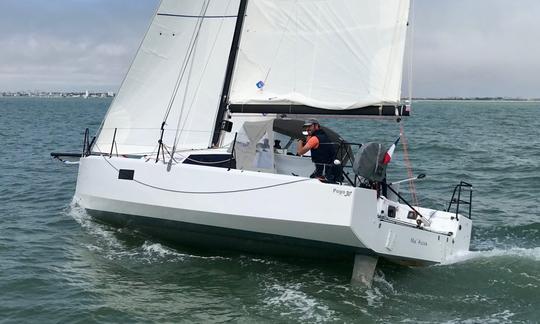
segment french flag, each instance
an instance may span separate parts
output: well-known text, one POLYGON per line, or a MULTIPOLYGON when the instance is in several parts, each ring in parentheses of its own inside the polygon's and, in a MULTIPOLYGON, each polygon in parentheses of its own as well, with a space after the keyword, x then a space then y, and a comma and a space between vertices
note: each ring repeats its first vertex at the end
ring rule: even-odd
POLYGON ((392 144, 385 154, 384 158, 383 159, 383 164, 386 165, 391 161, 395 148, 398 143, 400 139, 400 137, 398 137, 396 141, 392 144))

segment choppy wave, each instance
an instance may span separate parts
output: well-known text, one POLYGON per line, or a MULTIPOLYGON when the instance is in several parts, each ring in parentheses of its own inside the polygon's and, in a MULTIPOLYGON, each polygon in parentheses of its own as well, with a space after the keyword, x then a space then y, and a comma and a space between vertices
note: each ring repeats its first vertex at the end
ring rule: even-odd
POLYGON ((507 309, 500 312, 483 316, 480 316, 472 318, 463 318, 459 317, 453 320, 442 322, 444 324, 467 324, 488 323, 492 324, 503 323, 511 323, 512 318, 517 314, 507 309))
MULTIPOLYGON (((514 225, 508 224, 497 225, 495 224, 480 224, 474 223, 473 234, 472 250, 477 250, 481 251, 498 249, 500 250, 504 250, 517 247, 530 249, 540 246, 540 223, 530 223, 514 225)), ((508 220, 514 220, 513 218, 508 220)))
POLYGON ((117 237, 118 234, 128 234, 130 238, 137 238, 138 233, 132 229, 117 228, 96 222, 86 213, 85 209, 79 206, 74 199, 66 211, 66 213, 79 223, 84 230, 95 239, 85 245, 88 250, 97 251, 106 258, 111 259, 118 259, 127 258, 149 263, 164 262, 178 262, 190 259, 221 260, 229 260, 230 258, 219 256, 202 256, 178 252, 175 248, 168 247, 160 243, 151 241, 144 236, 142 244, 137 244, 130 246, 117 237))
MULTIPOLYGON (((76 200, 74 199, 66 210, 66 214, 70 216, 81 225, 84 230, 91 235, 100 238, 100 244, 104 244, 110 247, 119 248, 123 247, 122 243, 116 238, 113 231, 109 228, 104 225, 94 222, 91 217, 87 214, 85 209, 79 206, 76 200)), ((101 250, 101 246, 97 246, 93 248, 95 249, 101 250)))
MULTIPOLYGON (((75 204, 63 210, 73 196, 78 168, 51 161, 50 151, 80 152, 84 128, 90 126, 93 133, 98 128, 110 102, 90 99, 84 100, 21 98, 11 100, 0 97, 0 111, 11 118, 0 118, 2 146, 5 159, 0 159, 3 185, 0 189, 0 257, 0 312, 5 322, 231 322, 254 323, 258 322, 421 323, 536 323, 540 317, 538 294, 540 283, 540 210, 538 206, 540 154, 540 138, 534 132, 540 128, 540 118, 521 118, 536 115, 540 110, 539 103, 500 103, 432 102, 418 103, 413 117, 405 120, 410 157, 415 173, 425 173, 429 177, 417 183, 417 193, 422 203, 438 209, 447 207, 454 185, 462 179, 473 184, 473 251, 457 256, 441 267, 407 268, 380 263, 371 289, 360 289, 349 285, 350 268, 333 264, 316 264, 303 260, 285 260, 264 256, 229 254, 225 256, 169 245, 131 229, 111 227, 95 221, 75 204)), ((368 141, 392 143, 400 130, 395 122, 349 119, 338 119, 324 124, 338 130, 349 141, 364 143, 368 141)), ((397 148, 388 172, 391 180, 408 178, 401 148, 397 148)))
POLYGON ((444 263, 445 265, 469 261, 482 259, 486 259, 506 257, 529 259, 535 261, 540 261, 540 247, 532 248, 523 248, 513 247, 515 248, 503 249, 497 249, 482 251, 471 251, 459 253, 451 257, 444 263))
POLYGON ((278 283, 273 283, 267 287, 265 293, 268 296, 263 299, 264 304, 271 309, 279 310, 279 315, 292 320, 297 319, 303 322, 327 322, 334 319, 335 312, 326 305, 323 302, 303 291, 301 283, 291 284, 286 286, 278 283))

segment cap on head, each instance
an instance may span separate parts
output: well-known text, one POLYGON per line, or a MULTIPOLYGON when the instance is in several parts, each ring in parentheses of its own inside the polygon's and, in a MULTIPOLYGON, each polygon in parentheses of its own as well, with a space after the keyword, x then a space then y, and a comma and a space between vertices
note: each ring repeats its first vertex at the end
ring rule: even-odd
POLYGON ((314 124, 320 125, 319 124, 319 123, 317 119, 311 118, 306 120, 303 126, 305 127, 310 126, 314 124))

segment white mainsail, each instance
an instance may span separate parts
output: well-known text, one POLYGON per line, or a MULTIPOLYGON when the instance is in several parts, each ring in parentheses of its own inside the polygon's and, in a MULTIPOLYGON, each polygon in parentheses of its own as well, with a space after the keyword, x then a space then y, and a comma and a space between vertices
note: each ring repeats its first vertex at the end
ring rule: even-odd
POLYGON ((207 148, 211 141, 226 69, 239 8, 239 0, 216 1, 206 0, 163 0, 160 5, 131 67, 118 93, 107 114, 93 150, 99 152, 110 152, 115 130, 117 130, 115 140, 116 146, 113 151, 122 154, 143 154, 157 151, 162 122, 166 120, 163 142, 172 148, 176 139, 178 147, 195 148, 207 148))
POLYGON ((402 71, 409 6, 409 0, 251 0, 248 4, 238 56, 236 63, 230 100, 230 104, 243 104, 304 105, 335 110, 343 110, 388 103, 393 104, 400 103, 402 71))

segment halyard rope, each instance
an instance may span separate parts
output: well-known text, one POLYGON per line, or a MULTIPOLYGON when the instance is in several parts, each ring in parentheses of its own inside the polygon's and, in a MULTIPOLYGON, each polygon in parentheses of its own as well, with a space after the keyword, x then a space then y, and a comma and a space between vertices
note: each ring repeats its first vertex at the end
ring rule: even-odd
MULTIPOLYGON (((189 117, 197 97, 208 66, 216 45, 223 26, 224 21, 226 16, 223 16, 220 22, 219 27, 210 50, 209 52, 208 59, 206 60, 204 68, 202 69, 201 76, 198 83, 192 99, 187 111, 186 116, 182 121, 182 116, 184 108, 184 103, 182 104, 182 108, 180 116, 178 120, 176 132, 173 144, 173 147, 177 147, 179 141, 189 117), (181 120, 182 122, 182 127, 180 125, 181 120)), ((225 13, 229 11, 231 0, 229 0, 225 9, 225 13)), ((186 98, 188 92, 186 87, 186 91, 184 95, 186 98)), ((188 84, 190 81, 191 77, 188 78, 188 84)))
POLYGON ((164 117, 163 122, 166 122, 170 113, 171 109, 176 97, 178 90, 183 79, 188 65, 193 53, 195 49, 203 19, 209 5, 209 1, 205 1, 201 9, 197 23, 188 46, 188 50, 185 56, 181 65, 180 72, 177 79, 173 92, 170 98, 168 106, 164 117))
MULTIPOLYGON (((412 179, 414 178, 414 176, 411 163, 409 158, 408 149, 408 144, 407 139, 405 135, 403 123, 400 123, 400 130, 402 141, 401 140, 404 153, 404 160, 408 175, 409 178, 412 179)), ((409 187, 411 194, 413 205, 418 206, 418 201, 416 193, 415 185, 413 180, 409 180, 408 183, 409 183, 409 187)))

